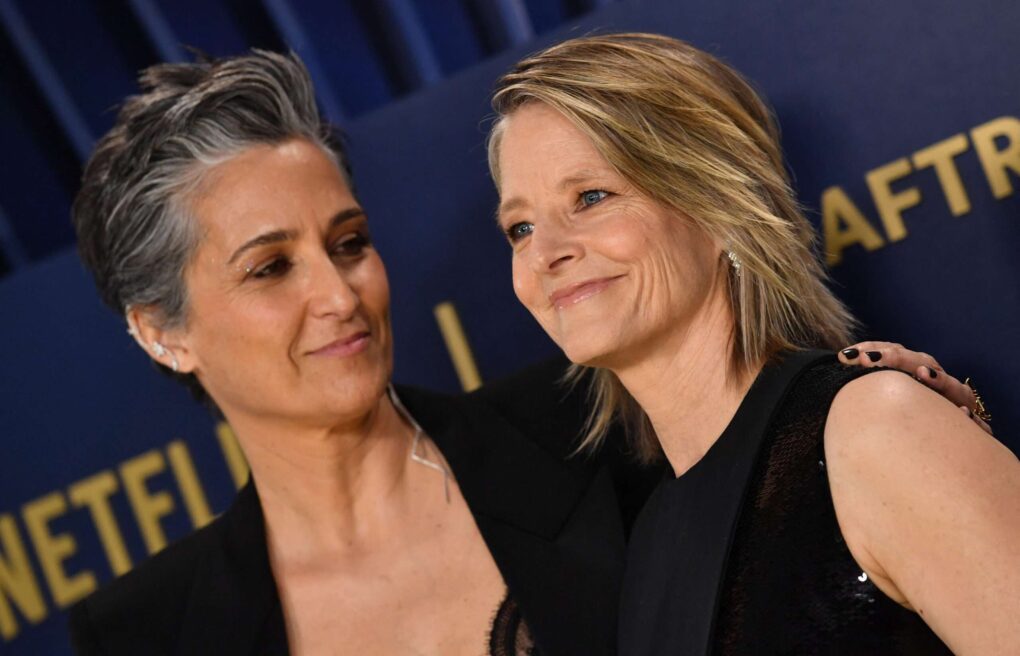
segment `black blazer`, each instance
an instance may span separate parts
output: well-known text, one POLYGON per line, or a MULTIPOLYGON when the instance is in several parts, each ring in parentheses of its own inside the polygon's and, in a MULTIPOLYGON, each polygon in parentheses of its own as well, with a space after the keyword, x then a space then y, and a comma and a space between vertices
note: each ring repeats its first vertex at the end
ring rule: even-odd
MULTIPOLYGON (((446 457, 483 537, 513 597, 518 602, 543 656, 615 654, 617 605, 629 524, 662 471, 635 468, 613 447, 593 458, 568 458, 585 415, 581 395, 556 385, 565 363, 557 359, 466 396, 451 396, 398 386, 398 396, 446 457)), ((287 654, 284 619, 269 562, 262 514, 255 485, 250 481, 223 515, 74 606, 70 616, 72 643, 79 654, 214 655, 287 654)))

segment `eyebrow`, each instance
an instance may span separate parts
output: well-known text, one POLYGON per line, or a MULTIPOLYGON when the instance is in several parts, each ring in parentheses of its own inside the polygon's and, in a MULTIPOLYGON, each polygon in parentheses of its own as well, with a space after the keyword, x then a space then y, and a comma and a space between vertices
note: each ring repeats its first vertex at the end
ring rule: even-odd
MULTIPOLYGON (((293 230, 276 230, 261 234, 247 241, 236 250, 227 261, 227 266, 232 265, 244 253, 254 248, 295 239, 297 232, 293 230)), ((350 220, 365 216, 364 210, 359 207, 351 207, 338 213, 329 221, 329 229, 332 230, 350 220)))
POLYGON ((596 180, 600 177, 597 172, 590 170, 582 170, 576 174, 565 178, 561 180, 557 187, 560 191, 580 183, 596 180))
POLYGON ((497 224, 501 224, 502 218, 506 213, 527 205, 527 202, 522 198, 518 197, 514 197, 500 204, 496 212, 495 218, 497 224))

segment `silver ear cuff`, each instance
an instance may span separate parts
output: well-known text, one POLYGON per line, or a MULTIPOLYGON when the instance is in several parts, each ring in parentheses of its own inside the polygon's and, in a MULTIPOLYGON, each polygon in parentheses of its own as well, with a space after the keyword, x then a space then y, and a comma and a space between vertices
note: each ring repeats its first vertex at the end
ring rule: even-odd
POLYGON ((726 254, 736 275, 740 276, 741 272, 741 263, 736 253, 730 250, 726 250, 726 254))
POLYGON ((175 354, 171 351, 167 349, 159 342, 153 342, 152 347, 153 351, 157 358, 162 358, 169 355, 171 359, 171 368, 175 373, 179 371, 179 363, 175 354))

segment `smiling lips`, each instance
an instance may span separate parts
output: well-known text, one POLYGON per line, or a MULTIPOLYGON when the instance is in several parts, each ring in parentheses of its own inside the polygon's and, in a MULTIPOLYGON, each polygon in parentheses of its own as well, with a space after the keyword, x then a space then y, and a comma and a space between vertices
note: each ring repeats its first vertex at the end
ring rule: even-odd
POLYGON ((623 277, 623 275, 593 279, 570 285, 558 289, 548 296, 550 301, 558 310, 578 303, 600 293, 615 281, 623 277))
POLYGON ((331 342, 320 348, 310 352, 309 355, 321 356, 344 357, 353 355, 361 352, 367 347, 370 337, 370 332, 366 330, 357 332, 352 335, 344 337, 331 342))

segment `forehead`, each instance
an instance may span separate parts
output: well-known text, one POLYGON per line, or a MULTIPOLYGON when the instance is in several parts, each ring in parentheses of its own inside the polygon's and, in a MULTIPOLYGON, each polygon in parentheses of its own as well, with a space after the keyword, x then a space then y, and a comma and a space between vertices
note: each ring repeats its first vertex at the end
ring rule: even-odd
POLYGON ((559 111, 543 103, 533 102, 523 106, 508 116, 500 143, 499 156, 501 182, 503 186, 512 186, 516 180, 540 178, 554 183, 564 176, 575 174, 580 167, 593 171, 611 169, 590 138, 559 111))
POLYGON ((337 210, 356 203, 344 178, 335 164, 318 146, 303 140, 293 140, 282 144, 254 146, 205 172, 200 185, 190 200, 189 207, 201 225, 202 231, 210 236, 254 229, 266 223, 278 224, 305 218, 319 219, 334 215, 337 210))

